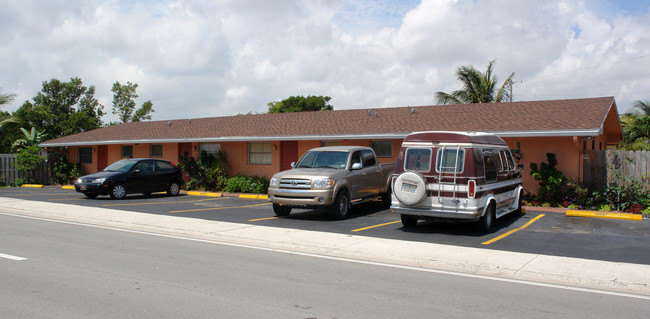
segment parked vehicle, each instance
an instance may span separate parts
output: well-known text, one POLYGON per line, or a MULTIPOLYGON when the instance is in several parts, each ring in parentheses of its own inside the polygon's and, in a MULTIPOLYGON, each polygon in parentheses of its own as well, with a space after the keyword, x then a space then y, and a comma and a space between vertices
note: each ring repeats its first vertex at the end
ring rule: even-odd
POLYGON ((380 196, 387 207, 390 203, 390 181, 394 168, 394 163, 379 164, 372 148, 355 146, 337 146, 335 147, 323 147, 312 149, 306 152, 296 164, 292 163, 292 169, 275 174, 271 179, 268 194, 269 201, 273 203, 273 208, 276 215, 281 216, 289 215, 293 208, 315 208, 330 207, 330 216, 336 219, 346 218, 351 205, 378 198, 380 196))
POLYGON ((499 137, 485 133, 455 132, 417 132, 407 136, 403 142, 398 157, 392 183, 393 193, 391 207, 392 211, 401 215, 402 224, 407 227, 414 227, 420 219, 448 219, 466 221, 477 221, 481 229, 486 232, 490 231, 495 220, 511 212, 521 212, 523 192, 520 168, 516 166, 514 159, 506 143, 499 137))
POLYGON ((147 196, 154 192, 161 192, 165 191, 169 195, 173 196, 178 195, 183 182, 181 170, 173 163, 168 161, 156 159, 122 159, 108 166, 102 171, 80 177, 74 184, 76 191, 82 193, 89 198, 95 198, 99 195, 108 195, 112 198, 117 199, 123 199, 127 194, 134 193, 142 193, 147 196))

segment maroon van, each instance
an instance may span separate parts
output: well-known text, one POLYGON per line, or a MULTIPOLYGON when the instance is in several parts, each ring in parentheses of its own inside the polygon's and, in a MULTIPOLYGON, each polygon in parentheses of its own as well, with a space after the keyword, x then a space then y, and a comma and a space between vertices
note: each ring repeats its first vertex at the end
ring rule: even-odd
POLYGON ((477 221, 481 229, 486 232, 490 231, 495 220, 511 212, 521 212, 523 192, 520 168, 515 165, 514 159, 506 143, 499 137, 488 133, 472 132, 413 132, 404 139, 398 157, 392 181, 392 193, 391 210, 401 215, 402 224, 406 227, 414 227, 420 219, 449 219, 467 221, 477 221))

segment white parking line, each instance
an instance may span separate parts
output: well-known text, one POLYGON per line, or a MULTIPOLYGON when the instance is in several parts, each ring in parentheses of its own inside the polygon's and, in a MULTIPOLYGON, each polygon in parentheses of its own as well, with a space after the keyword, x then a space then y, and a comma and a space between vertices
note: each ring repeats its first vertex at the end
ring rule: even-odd
POLYGON ((11 255, 5 254, 0 253, 0 258, 10 259, 11 260, 20 261, 27 260, 27 258, 20 257, 11 255))

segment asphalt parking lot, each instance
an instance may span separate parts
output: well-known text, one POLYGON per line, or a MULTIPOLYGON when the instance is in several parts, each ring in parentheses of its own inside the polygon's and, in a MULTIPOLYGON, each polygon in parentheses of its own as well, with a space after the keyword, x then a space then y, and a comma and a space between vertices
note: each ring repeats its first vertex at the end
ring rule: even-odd
POLYGON ((375 203, 367 203, 352 207, 350 218, 343 220, 330 220, 325 210, 304 210, 294 209, 289 217, 277 218, 266 199, 251 199, 226 196, 218 197, 183 195, 172 197, 154 193, 149 197, 137 194, 128 196, 123 200, 113 200, 105 195, 92 200, 73 190, 58 187, 38 188, 0 188, 0 197, 7 197, 75 205, 116 209, 138 213, 146 213, 178 216, 191 218, 336 233, 481 248, 548 255, 642 264, 650 265, 650 220, 638 221, 577 217, 568 217, 561 213, 529 209, 523 216, 507 216, 498 220, 493 232, 486 234, 476 231, 471 223, 427 222, 421 221, 416 228, 402 228, 399 216, 375 203))

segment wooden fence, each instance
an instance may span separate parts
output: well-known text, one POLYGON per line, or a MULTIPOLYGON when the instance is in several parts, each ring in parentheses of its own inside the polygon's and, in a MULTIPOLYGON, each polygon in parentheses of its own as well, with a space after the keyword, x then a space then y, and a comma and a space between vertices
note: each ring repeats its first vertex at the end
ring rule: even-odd
POLYGON ((20 186, 15 184, 22 179, 23 182, 45 184, 49 184, 49 172, 47 162, 42 163, 41 165, 31 172, 24 173, 17 170, 15 163, 17 157, 13 154, 0 154, 0 185, 7 185, 20 186))
POLYGON ((645 183, 646 188, 650 190, 650 151, 630 151, 609 150, 605 151, 586 151, 584 159, 584 171, 583 180, 585 184, 600 188, 604 188, 608 183, 613 182, 624 184, 630 181, 640 181, 645 183))

